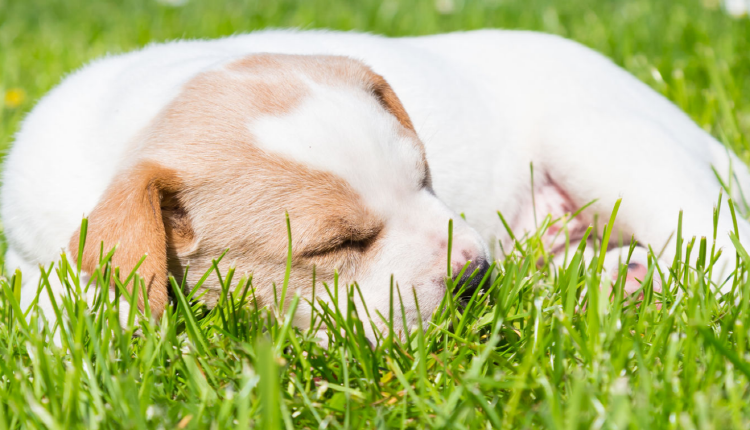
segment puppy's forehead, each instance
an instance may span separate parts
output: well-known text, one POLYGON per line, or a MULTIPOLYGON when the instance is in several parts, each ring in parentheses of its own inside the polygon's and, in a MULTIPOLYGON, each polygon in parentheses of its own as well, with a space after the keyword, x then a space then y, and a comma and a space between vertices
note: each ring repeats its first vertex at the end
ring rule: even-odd
POLYGON ((203 73, 188 83, 180 94, 160 116, 146 135, 147 147, 160 159, 182 159, 176 168, 183 170, 226 168, 237 163, 247 163, 247 156, 256 160, 258 150, 267 155, 296 162, 307 167, 335 174, 342 179, 370 203, 380 199, 389 199, 422 187, 428 174, 423 147, 412 128, 408 116, 385 81, 360 62, 343 57, 258 54, 224 64, 220 69, 203 73))
POLYGON ((283 110, 274 110, 264 114, 245 117, 244 125, 253 138, 254 145, 266 153, 280 155, 319 170, 331 172, 344 179, 370 203, 383 197, 390 198, 396 195, 420 189, 425 183, 427 175, 424 148, 413 130, 410 119, 386 82, 361 63, 344 57, 266 56, 250 57, 226 66, 233 73, 247 73, 264 76, 271 70, 275 72, 269 78, 283 95, 289 87, 296 87, 299 95, 283 110))

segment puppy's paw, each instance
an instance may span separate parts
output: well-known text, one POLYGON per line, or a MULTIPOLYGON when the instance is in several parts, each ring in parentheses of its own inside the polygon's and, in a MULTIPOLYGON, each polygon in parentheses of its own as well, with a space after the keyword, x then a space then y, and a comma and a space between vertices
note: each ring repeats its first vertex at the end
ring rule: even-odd
MULTIPOLYGON (((608 251, 605 260, 604 270, 611 280, 608 283, 609 287, 607 291, 611 294, 615 284, 620 278, 621 270, 627 270, 623 277, 623 292, 626 297, 633 301, 639 302, 644 299, 644 287, 643 283, 647 280, 649 271, 648 260, 648 253, 645 248, 640 247, 636 247, 628 260, 629 247, 623 247, 608 251)), ((654 292, 662 293, 662 281, 656 268, 654 267, 651 277, 654 292)), ((660 268, 664 268, 668 267, 663 261, 656 261, 660 268)), ((660 303, 656 302, 657 309, 661 307, 660 303)))

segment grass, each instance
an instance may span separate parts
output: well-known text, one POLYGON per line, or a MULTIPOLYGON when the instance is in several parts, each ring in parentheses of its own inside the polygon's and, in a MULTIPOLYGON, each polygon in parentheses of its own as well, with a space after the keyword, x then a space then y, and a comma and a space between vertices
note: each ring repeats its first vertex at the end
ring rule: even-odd
MULTIPOLYGON (((684 238, 697 264, 686 268, 684 254, 669 267, 652 268, 650 277, 663 276, 664 295, 654 294, 648 282, 642 304, 625 303, 618 283, 612 301, 599 292, 598 263, 575 260, 560 273, 535 263, 546 254, 536 234, 523 239, 511 257, 496 264, 482 294, 461 305, 448 296, 432 322, 403 340, 387 332, 374 349, 361 336, 368 315, 356 315, 349 301, 358 291, 341 286, 338 306, 323 309, 313 317, 336 327, 326 348, 320 347, 314 333, 291 328, 289 313, 252 307, 250 279, 236 279, 233 273, 217 273, 226 289, 219 307, 209 311, 174 287, 176 299, 159 324, 144 318, 121 327, 115 310, 102 295, 91 310, 81 300, 69 299, 59 304, 70 321, 58 329, 60 347, 15 307, 19 274, 10 274, 0 282, 0 430, 20 428, 346 428, 666 428, 750 428, 750 356, 748 338, 750 323, 750 256, 740 251, 741 268, 730 280, 733 292, 719 297, 705 275, 712 270, 712 242, 684 238)), ((329 27, 401 35, 489 27, 532 29, 561 34, 599 50, 679 105, 697 122, 749 161, 750 109, 750 22, 728 18, 713 1, 549 1, 537 0, 467 1, 283 0, 278 2, 192 1, 177 7, 153 1, 0 0, 0 146, 7 148, 23 114, 66 73, 103 54, 131 50, 150 42, 183 37, 213 37, 270 26, 329 27)), ((75 297, 80 286, 76 269, 62 261, 48 272, 65 276, 75 297)), ((411 293, 391 286, 395 305, 389 318, 399 318, 398 295, 411 293)), ((105 260, 94 278, 105 284, 112 273, 105 260)))

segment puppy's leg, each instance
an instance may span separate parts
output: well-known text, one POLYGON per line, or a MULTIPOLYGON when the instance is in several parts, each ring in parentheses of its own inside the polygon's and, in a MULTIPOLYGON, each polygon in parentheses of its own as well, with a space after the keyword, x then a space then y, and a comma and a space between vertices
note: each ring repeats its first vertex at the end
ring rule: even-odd
MULTIPOLYGON (((623 198, 617 217, 613 237, 634 238, 641 244, 650 245, 656 250, 665 249, 663 258, 670 262, 676 254, 675 244, 678 215, 683 210, 682 238, 705 237, 711 240, 713 233, 713 212, 721 187, 711 168, 711 164, 720 164, 716 157, 718 143, 687 119, 679 117, 676 125, 658 123, 650 119, 626 112, 591 112, 584 114, 579 112, 574 117, 561 115, 562 120, 548 127, 534 157, 540 161, 548 175, 579 205, 598 199, 585 213, 589 216, 599 215, 600 231, 609 217, 617 199, 623 198)), ((716 245, 726 253, 735 254, 728 234, 734 229, 725 197, 718 222, 716 245)), ((750 238, 750 224, 738 218, 740 238, 746 244, 750 238)), ((734 258, 724 258, 722 262, 729 270, 733 270, 734 258)), ((717 270, 715 282, 721 279, 721 271, 717 270)), ((745 166, 733 166, 746 171, 745 166)))
MULTIPOLYGON (((551 220, 541 233, 541 239, 546 248, 554 255, 566 254, 566 244, 579 243, 592 221, 586 215, 576 214, 579 207, 570 197, 567 192, 545 173, 534 179, 533 200, 529 195, 521 205, 512 222, 512 230, 518 233, 530 233, 539 230, 547 217, 551 220)), ((503 248, 511 248, 512 244, 507 240, 503 248)))
MULTIPOLYGON (((647 278, 649 269, 648 252, 644 247, 636 246, 628 259, 629 247, 623 247, 615 248, 607 252, 605 256, 604 273, 611 281, 608 282, 609 290, 602 289, 610 293, 614 283, 618 280, 621 271, 625 269, 623 291, 625 296, 630 296, 637 294, 633 299, 640 300, 644 299, 643 283, 647 278)), ((662 292, 662 280, 655 266, 652 273, 653 290, 658 293, 662 292)), ((658 260, 651 263, 657 265, 663 271, 667 270, 668 266, 666 262, 658 260)))

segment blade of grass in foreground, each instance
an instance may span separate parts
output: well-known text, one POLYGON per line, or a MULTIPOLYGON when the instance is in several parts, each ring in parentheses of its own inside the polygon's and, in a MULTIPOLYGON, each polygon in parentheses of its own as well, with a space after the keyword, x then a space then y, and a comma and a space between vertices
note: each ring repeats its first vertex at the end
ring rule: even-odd
POLYGON ((257 359, 256 364, 260 377, 259 390, 260 388, 261 414, 261 423, 260 428, 267 429, 281 429, 280 405, 281 401, 279 390, 278 371, 272 346, 268 340, 262 338, 257 341, 256 348, 257 359))
POLYGON ((182 291, 180 285, 178 285, 174 277, 170 275, 169 280, 174 294, 178 302, 178 308, 185 321, 186 327, 194 346, 199 354, 203 355, 207 355, 210 350, 208 346, 208 342, 189 305, 182 291))

